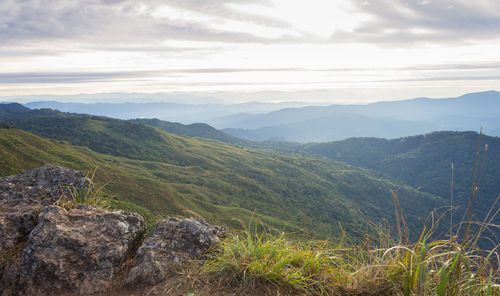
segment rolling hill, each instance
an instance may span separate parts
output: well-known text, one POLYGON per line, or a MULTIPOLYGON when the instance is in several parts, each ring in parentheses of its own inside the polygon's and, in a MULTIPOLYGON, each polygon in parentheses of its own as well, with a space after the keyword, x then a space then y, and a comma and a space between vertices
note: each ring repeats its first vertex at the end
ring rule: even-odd
POLYGON ((339 222, 349 234, 359 237, 369 222, 394 221, 394 209, 390 191, 399 187, 398 194, 408 222, 416 236, 422 220, 432 209, 443 205, 442 199, 381 178, 371 171, 354 167, 335 161, 285 155, 224 144, 218 141, 177 136, 143 124, 100 117, 55 112, 55 116, 38 116, 30 117, 25 114, 21 117, 7 123, 52 139, 45 139, 17 129, 1 129, 0 134, 0 175, 13 174, 48 162, 85 170, 99 167, 98 182, 110 184, 106 187, 107 193, 115 197, 117 206, 136 207, 152 219, 167 215, 200 215, 213 222, 223 222, 233 226, 236 222, 232 218, 248 219, 254 210, 268 225, 289 231, 303 230, 302 235, 336 239, 342 232, 339 222))
POLYGON ((301 144, 292 142, 270 141, 253 141, 241 139, 228 134, 222 131, 218 130, 207 124, 201 123, 188 124, 188 125, 156 119, 146 119, 143 118, 139 119, 134 119, 129 121, 138 122, 161 129, 169 133, 190 137, 197 137, 206 139, 210 139, 237 146, 242 146, 251 148, 262 149, 286 153, 296 153, 297 148, 301 147, 301 144))
POLYGON ((211 126, 207 124, 201 123, 195 123, 186 125, 181 123, 172 122, 164 121, 157 119, 148 119, 140 118, 131 120, 131 121, 138 122, 151 126, 159 128, 169 133, 185 136, 192 137, 197 137, 216 140, 222 142, 230 144, 239 145, 250 147, 258 146, 258 143, 255 143, 235 137, 216 129, 211 126))
MULTIPOLYGON (((456 205, 462 205, 462 210, 470 198, 478 143, 479 134, 474 132, 435 132, 429 134, 390 140, 374 138, 352 138, 342 141, 304 145, 301 151, 307 154, 325 157, 360 167, 372 169, 382 173, 385 177, 400 181, 410 185, 422 191, 438 195, 449 200, 451 193, 451 163, 454 162, 454 196, 456 205)), ((481 141, 480 167, 485 155, 484 169, 477 175, 481 177, 478 195, 477 212, 479 220, 484 217, 496 198, 500 193, 500 138, 482 135, 481 141), (488 148, 486 154, 484 154, 486 144, 488 148)), ((500 224, 500 217, 496 218, 495 224, 500 224)))

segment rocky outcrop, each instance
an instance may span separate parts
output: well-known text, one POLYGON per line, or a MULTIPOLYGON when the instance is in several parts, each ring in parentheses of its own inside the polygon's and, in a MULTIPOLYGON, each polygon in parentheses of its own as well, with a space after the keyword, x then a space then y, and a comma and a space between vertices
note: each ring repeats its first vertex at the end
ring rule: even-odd
POLYGON ((68 168, 47 164, 39 168, 27 171, 17 175, 4 177, 0 179, 0 199, 17 199, 40 200, 46 205, 51 204, 56 201, 67 188, 73 185, 79 186, 88 181, 80 171, 68 169, 68 168))
POLYGON ((88 181, 81 172, 62 167, 50 165, 45 165, 37 169, 27 171, 21 174, 0 178, 0 295, 8 287, 13 285, 18 279, 20 271, 20 263, 21 259, 19 254, 27 240, 29 234, 38 223, 38 214, 42 211, 44 207, 52 204, 59 199, 61 195, 67 193, 69 185, 79 186, 88 181))
POLYGON ((0 179, 0 238, 0 251, 10 248, 21 242, 26 241, 28 235, 37 222, 38 214, 45 206, 53 204, 62 194, 66 194, 70 185, 79 186, 88 181, 81 172, 62 167, 50 165, 45 165, 40 168, 28 171, 17 175, 5 177, 0 179))
POLYGON ((143 218, 137 214, 120 211, 108 211, 85 205, 79 205, 69 211, 57 206, 47 206, 39 216, 39 223, 30 234, 23 256, 21 281, 27 295, 53 295, 69 293, 73 295, 87 295, 108 290, 111 286, 115 275, 125 261, 132 257, 141 241, 146 230, 143 218))
POLYGON ((165 279, 170 264, 182 263, 186 260, 199 258, 210 248, 216 244, 225 232, 223 227, 213 226, 201 219, 183 219, 170 218, 158 222, 151 236, 141 243, 146 230, 144 220, 140 215, 119 210, 111 211, 80 204, 68 209, 53 204, 63 196, 68 196, 70 186, 91 186, 92 182, 80 172, 58 166, 44 165, 43 167, 17 175, 0 178, 0 295, 105 295, 110 289, 121 286, 123 282, 130 284, 156 284, 165 279), (127 269, 131 261, 131 268, 127 269))
POLYGON ((38 213, 42 210, 43 206, 37 201, 25 201, 18 199, 6 199, 0 201, 0 252, 13 247, 17 244, 26 241, 28 235, 32 229, 36 226, 38 213))
POLYGON ((127 280, 128 285, 139 283, 154 285, 164 280, 168 272, 168 266, 173 263, 180 263, 188 259, 194 259, 198 258, 202 255, 210 248, 217 244, 221 236, 225 234, 225 228, 208 224, 205 220, 192 218, 181 220, 174 218, 170 218, 165 220, 160 221, 156 224, 152 234, 147 238, 139 249, 137 255, 132 264, 127 280))

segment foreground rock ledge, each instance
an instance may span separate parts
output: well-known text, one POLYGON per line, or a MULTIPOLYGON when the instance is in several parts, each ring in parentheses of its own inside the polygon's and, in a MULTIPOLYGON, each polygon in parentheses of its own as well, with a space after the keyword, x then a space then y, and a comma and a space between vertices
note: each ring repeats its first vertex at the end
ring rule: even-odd
POLYGON ((0 295, 4 295, 6 289, 10 288, 18 281, 20 272, 20 264, 21 260, 20 255, 30 233, 38 222, 38 215, 46 206, 51 205, 63 195, 68 193, 69 186, 80 186, 88 181, 81 172, 63 167, 46 164, 39 168, 27 171, 17 175, 9 176, 0 179, 0 262, 4 262, 0 267, 0 295))
POLYGON ((70 186, 81 186, 90 183, 81 172, 58 166, 45 165, 40 168, 28 171, 17 175, 0 178, 0 259, 16 254, 7 260, 9 264, 0 266, 0 295, 106 295, 115 288, 119 289, 124 281, 132 286, 154 285, 164 280, 168 272, 168 266, 192 259, 199 259, 210 248, 214 246, 225 232, 224 227, 212 226, 202 219, 183 219, 170 218, 157 223, 151 236, 147 238, 138 250, 146 230, 144 220, 140 215, 119 210, 109 211, 85 205, 80 205, 68 210, 53 204, 62 196, 67 194, 70 186), (129 272, 127 265, 134 257, 129 272))
POLYGON ((42 211, 45 206, 52 205, 62 194, 66 194, 68 190, 68 186, 81 186, 87 180, 81 172, 62 167, 47 164, 37 169, 30 170, 17 175, 0 178, 0 238, 0 252, 5 249, 11 248, 17 244, 26 241, 27 237, 31 230, 35 227, 38 214, 42 211))
POLYGON ((174 218, 170 218, 165 220, 160 221, 156 224, 152 234, 147 238, 139 249, 133 263, 126 282, 129 286, 136 284, 154 285, 164 280, 168 272, 168 266, 173 263, 180 263, 186 260, 199 258, 209 249, 218 243, 220 237, 224 235, 226 231, 223 227, 210 225, 205 220, 192 218, 181 220, 174 218))
POLYGON ((112 279, 125 261, 133 256, 146 230, 143 218, 137 214, 120 211, 108 211, 84 205, 79 205, 74 209, 67 211, 63 208, 56 206, 47 206, 39 216, 39 223, 31 233, 23 255, 21 282, 25 289, 24 293, 28 295, 50 295, 68 293, 87 295, 102 291, 109 290, 112 284, 112 279))

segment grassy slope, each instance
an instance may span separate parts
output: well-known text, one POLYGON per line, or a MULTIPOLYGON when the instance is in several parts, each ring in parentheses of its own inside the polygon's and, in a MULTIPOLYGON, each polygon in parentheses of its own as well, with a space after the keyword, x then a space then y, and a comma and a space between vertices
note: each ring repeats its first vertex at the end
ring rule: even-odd
MULTIPOLYGON (((450 165, 453 160, 455 164, 454 176, 455 180, 454 189, 455 199, 461 206, 468 202, 471 190, 471 186, 478 134, 473 132, 436 132, 426 135, 407 137, 391 140, 376 138, 352 138, 341 141, 305 145, 296 143, 274 142, 254 142, 242 140, 238 142, 232 137, 207 125, 185 125, 153 119, 139 119, 143 123, 160 128, 166 131, 182 135, 216 139, 222 142, 231 143, 248 147, 268 149, 288 153, 295 153, 300 152, 309 155, 325 156, 331 159, 345 162, 351 165, 377 170, 389 178, 397 179, 422 191, 448 198, 450 194, 450 165)), ((489 144, 489 151, 480 190, 481 200, 479 207, 479 216, 483 216, 489 209, 494 199, 500 192, 500 186, 496 177, 500 174, 500 154, 496 153, 500 148, 500 138, 496 137, 483 136, 483 143, 489 144)))
MULTIPOLYGON (((106 190, 118 200, 119 206, 138 211, 150 217, 150 221, 164 215, 200 215, 212 222, 221 222, 234 226, 238 224, 232 218, 248 219, 254 209, 266 223, 278 228, 293 232, 303 227, 305 234, 320 237, 333 237, 340 234, 338 222, 350 233, 362 232, 368 220, 379 221, 383 219, 393 220, 393 207, 389 190, 396 188, 395 184, 376 178, 367 171, 336 162, 274 154, 246 148, 239 148, 213 141, 180 137, 147 127, 158 139, 152 147, 146 138, 137 149, 145 151, 147 157, 149 152, 158 149, 161 160, 134 159, 97 153, 85 147, 77 147, 55 140, 47 140, 16 129, 0 129, 0 176, 8 175, 39 166, 48 162, 83 170, 99 167, 97 182, 109 183, 106 190), (358 208, 367 216, 360 215, 358 208)), ((402 186, 399 193, 402 205, 407 211, 407 218, 413 227, 419 228, 418 218, 426 215, 434 206, 442 204, 440 200, 402 186)), ((88 131, 98 131, 114 139, 125 138, 133 125, 121 130, 121 123, 113 122, 109 127, 106 121, 90 118, 83 124, 88 131)))
MULTIPOLYGON (((306 145, 303 151, 354 165, 376 170, 391 178, 399 180, 420 190, 441 196, 448 199, 450 195, 451 163, 454 162, 454 197, 456 205, 460 205, 464 208, 470 197, 474 166, 479 135, 474 132, 435 132, 430 134, 390 140, 374 138, 353 138, 343 141, 306 145)), ((500 192, 500 183, 498 178, 500 171, 500 138, 483 135, 481 148, 483 152, 486 143, 488 147, 486 160, 480 185, 479 198, 477 208, 479 218, 482 219, 500 192)))
POLYGON ((235 145, 240 145, 250 147, 252 147, 258 144, 253 142, 237 138, 214 128, 208 124, 200 123, 189 124, 187 125, 179 123, 160 120, 158 119, 144 119, 135 119, 130 121, 145 123, 150 126, 156 127, 161 129, 169 133, 191 137, 199 137, 209 139, 213 139, 222 142, 235 145))
POLYGON ((173 134, 191 137, 197 137, 214 140, 238 146, 243 146, 251 148, 271 150, 286 153, 294 153, 304 145, 293 142, 285 142, 267 141, 257 142, 241 139, 230 135, 207 124, 201 123, 197 123, 186 125, 179 123, 172 122, 155 119, 135 119, 130 121, 140 122, 150 126, 156 127, 173 134))

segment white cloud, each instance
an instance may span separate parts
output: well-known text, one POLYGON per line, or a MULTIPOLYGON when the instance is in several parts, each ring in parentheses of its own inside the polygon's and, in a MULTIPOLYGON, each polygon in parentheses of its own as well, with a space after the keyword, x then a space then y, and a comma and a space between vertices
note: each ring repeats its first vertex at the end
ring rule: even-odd
POLYGON ((357 11, 372 16, 372 20, 361 23, 352 32, 334 35, 334 39, 355 42, 364 42, 387 43, 412 46, 416 43, 451 44, 487 41, 498 41, 498 32, 500 28, 500 2, 493 0, 480 0, 476 1, 462 0, 437 0, 431 1, 383 0, 373 1, 363 4, 356 0, 351 0, 357 11), (387 33, 387 29, 397 29, 397 34, 387 33))
POLYGON ((500 27, 500 3, 492 0, 415 0, 319 0, 301 1, 279 0, 43 0, 3 0, 0 6, 0 93, 45 92, 78 92, 90 89, 98 91, 142 91, 146 92, 171 91, 290 91, 322 89, 362 89, 397 88, 401 94, 407 89, 428 86, 437 89, 440 82, 453 89, 465 82, 480 87, 492 86, 498 76, 496 64, 500 59, 500 42, 497 38, 500 27))

